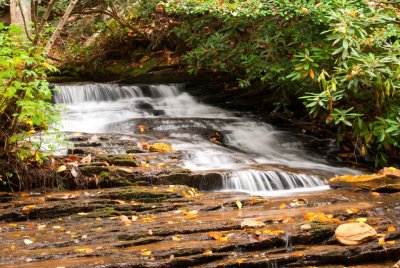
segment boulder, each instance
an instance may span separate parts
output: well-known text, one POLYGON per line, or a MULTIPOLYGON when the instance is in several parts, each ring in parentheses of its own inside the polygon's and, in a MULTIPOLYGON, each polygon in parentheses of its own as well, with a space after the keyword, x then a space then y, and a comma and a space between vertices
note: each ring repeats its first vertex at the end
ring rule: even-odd
POLYGON ((358 245, 371 240, 377 237, 377 233, 374 228, 369 225, 365 223, 346 223, 338 226, 335 232, 335 236, 337 240, 342 244, 347 245, 358 245))

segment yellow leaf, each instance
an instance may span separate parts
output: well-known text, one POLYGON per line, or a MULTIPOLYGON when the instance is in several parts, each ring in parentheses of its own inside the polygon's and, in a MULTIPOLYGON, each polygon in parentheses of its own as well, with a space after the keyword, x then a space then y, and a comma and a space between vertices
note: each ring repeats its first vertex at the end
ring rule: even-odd
POLYGON ((217 240, 221 239, 222 238, 222 234, 218 232, 209 232, 208 235, 209 236, 214 239, 217 240))
POLYGON ((56 173, 59 173, 64 171, 68 168, 64 165, 62 165, 58 167, 56 171, 56 173))
POLYGON ((222 237, 218 240, 221 242, 228 242, 228 238, 225 236, 223 237, 222 237))
POLYGON ((174 241, 179 241, 182 239, 177 236, 173 236, 172 239, 174 241))
POLYGON ((389 226, 391 227, 388 227, 387 231, 390 232, 394 232, 396 229, 397 228, 393 226, 389 226))
POLYGON ((281 203, 279 207, 280 209, 284 209, 288 206, 284 203, 283 203, 282 204, 281 203))
POLYGON ((190 211, 189 211, 187 215, 194 215, 198 214, 198 211, 196 210, 192 210, 190 211))
POLYGON ((213 254, 212 250, 205 250, 202 254, 206 255, 210 255, 213 254))
POLYGON ((42 229, 46 227, 46 225, 44 224, 41 225, 40 226, 39 224, 38 229, 42 229))
POLYGON ((132 221, 137 221, 139 217, 137 216, 132 215, 131 218, 132 221))
POLYGON ((239 264, 241 264, 247 260, 248 259, 242 258, 238 259, 235 261, 239 264))
POLYGON ((145 222, 154 222, 154 219, 152 218, 146 217, 142 219, 144 223, 145 222))
POLYGON ((309 73, 310 77, 314 80, 315 76, 313 69, 311 68, 309 73))
POLYGON ((92 253, 93 251, 93 249, 89 248, 79 248, 74 250, 77 252, 92 253))
POLYGON ((76 214, 79 214, 77 215, 84 216, 90 214, 85 212, 80 212, 76 214))
POLYGON ((380 245, 385 245, 386 244, 385 239, 386 238, 383 237, 379 238, 378 243, 380 245))
POLYGON ((395 241, 393 240, 389 241, 386 241, 386 244, 394 245, 395 243, 395 241))
POLYGON ((364 156, 367 154, 367 150, 365 146, 363 145, 361 149, 361 155, 364 156))
POLYGON ((241 201, 236 201, 236 204, 239 210, 241 210, 242 206, 242 205, 241 201))
POLYGON ((144 256, 151 256, 152 255, 152 251, 148 250, 146 250, 142 252, 141 255, 144 256))
POLYGON ((358 218, 357 217, 356 222, 361 223, 365 223, 367 220, 367 218, 358 218))
POLYGON ((28 206, 24 206, 22 209, 22 212, 25 214, 29 214, 36 206, 37 205, 26 205, 28 206))
POLYGON ((274 235, 278 235, 286 233, 282 230, 272 230, 267 234, 274 235))

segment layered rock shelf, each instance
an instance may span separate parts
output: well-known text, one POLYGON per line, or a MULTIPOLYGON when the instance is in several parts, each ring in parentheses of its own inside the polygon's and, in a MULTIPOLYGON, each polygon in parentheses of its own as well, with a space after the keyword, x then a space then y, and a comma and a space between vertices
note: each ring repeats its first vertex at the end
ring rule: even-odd
POLYGON ((357 193, 353 191, 341 190, 300 195, 295 197, 259 197, 240 194, 200 192, 188 186, 151 186, 139 186, 66 192, 25 192, 16 194, 4 193, 0 194, 0 237, 1 241, 0 262, 1 267, 197 267, 302 267, 306 266, 333 267, 378 265, 382 267, 390 267, 400 259, 400 230, 398 224, 400 207, 399 194, 357 193), (354 246, 341 245, 335 238, 335 230, 340 224, 362 222, 370 225, 378 233, 376 238, 354 246))

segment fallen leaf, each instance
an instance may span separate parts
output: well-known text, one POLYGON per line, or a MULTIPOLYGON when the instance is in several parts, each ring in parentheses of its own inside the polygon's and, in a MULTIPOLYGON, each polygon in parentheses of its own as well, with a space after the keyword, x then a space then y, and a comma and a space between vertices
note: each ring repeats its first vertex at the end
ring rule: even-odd
POLYGON ((245 262, 247 259, 243 258, 239 258, 241 259, 236 259, 237 264, 241 264, 245 262))
POLYGON ((242 206, 242 205, 241 201, 236 201, 236 204, 239 210, 241 210, 242 206))
POLYGON ((44 224, 41 225, 40 226, 39 224, 38 229, 42 229, 46 227, 46 225, 44 224))
POLYGON ((367 222, 367 218, 358 218, 357 217, 356 222, 363 223, 367 222))
POLYGON ((60 173, 66 170, 68 168, 64 165, 62 165, 58 167, 56 171, 56 173, 60 173))
POLYGON ((388 227, 387 231, 389 232, 393 232, 396 231, 396 227, 392 226, 388 227))
POLYGON ((93 249, 89 248, 79 248, 74 250, 77 252, 92 253, 93 251, 93 249))
POLYGON ((150 229, 148 232, 149 235, 153 235, 153 231, 150 229))
POLYGON ((75 162, 79 162, 79 157, 76 155, 69 155, 68 158, 68 160, 75 162))
POLYGON ((269 233, 272 235, 276 235, 282 234, 286 233, 282 230, 274 230, 269 233))
POLYGON ((29 239, 24 239, 24 243, 27 245, 33 244, 33 241, 29 239))
POLYGON ((121 205, 127 204, 125 201, 121 200, 111 200, 117 202, 119 204, 123 204, 121 205))
POLYGON ((212 250, 206 250, 201 254, 205 255, 209 255, 213 254, 212 250))
POLYGON ((128 219, 128 217, 124 215, 121 215, 119 218, 122 223, 125 223, 123 224, 130 226, 128 225, 132 225, 132 221, 128 219))
POLYGON ((74 167, 72 167, 71 171, 71 175, 75 178, 78 176, 78 172, 76 171, 74 167))
POLYGON ((137 221, 139 217, 134 215, 132 215, 131 218, 132 221, 137 221))
POLYGON ((359 211, 359 209, 348 209, 345 211, 349 214, 352 214, 360 212, 359 211))
POLYGON ((152 251, 148 250, 144 250, 141 254, 143 256, 151 256, 152 255, 152 251))
POLYGON ((241 222, 241 228, 249 227, 252 228, 262 227, 266 225, 262 222, 262 221, 250 219, 245 219, 245 220, 241 222))
POLYGON ((223 237, 221 233, 217 232, 210 232, 209 231, 208 236, 216 240, 218 240, 222 238, 223 237))
POLYGON ((284 203, 282 203, 281 205, 280 203, 279 209, 284 209, 288 206, 284 203))
POLYGON ((181 239, 181 238, 177 236, 173 236, 172 239, 174 241, 180 241, 181 239))
POLYGON ((92 159, 91 154, 89 154, 89 155, 83 158, 82 157, 81 163, 88 164, 90 164, 92 159))
POLYGON ((37 206, 35 205, 26 205, 28 206, 24 206, 22 209, 22 212, 27 215, 28 214, 37 206))
POLYGON ((78 212, 80 213, 76 213, 81 216, 89 215, 89 213, 83 212, 78 212))
POLYGON ((393 240, 389 241, 386 241, 386 244, 394 245, 395 243, 395 241, 393 240))

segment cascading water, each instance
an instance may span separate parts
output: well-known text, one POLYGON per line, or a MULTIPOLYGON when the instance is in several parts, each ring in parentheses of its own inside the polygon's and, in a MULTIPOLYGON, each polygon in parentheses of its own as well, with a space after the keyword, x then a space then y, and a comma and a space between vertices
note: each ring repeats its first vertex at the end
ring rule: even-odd
MULTIPOLYGON (((76 85, 58 85, 59 90, 54 93, 54 101, 64 105, 61 130, 68 132, 113 133, 124 139, 134 138, 141 141, 163 141, 172 145, 175 151, 181 151, 183 155, 182 160, 184 167, 200 172, 218 172, 224 175, 222 191, 238 191, 261 195, 284 194, 294 192, 327 189, 322 178, 316 175, 310 175, 316 173, 330 176, 345 173, 355 173, 351 169, 333 167, 324 162, 321 158, 312 157, 303 150, 300 142, 287 132, 277 130, 271 126, 247 116, 240 117, 228 111, 198 102, 195 98, 184 92, 182 85, 135 85, 101 84, 92 83, 76 85), (284 169, 301 169, 301 172, 281 171, 284 169)), ((117 153, 122 153, 121 148, 117 153)))

